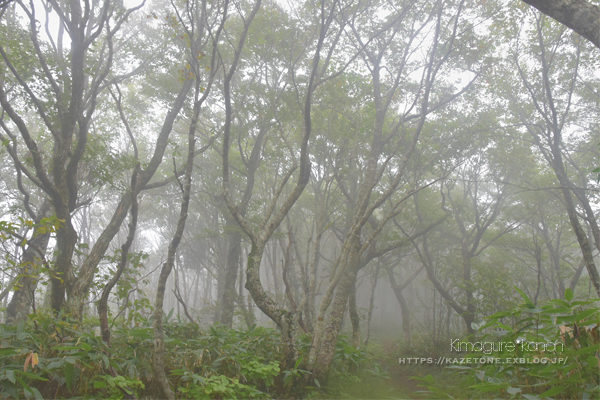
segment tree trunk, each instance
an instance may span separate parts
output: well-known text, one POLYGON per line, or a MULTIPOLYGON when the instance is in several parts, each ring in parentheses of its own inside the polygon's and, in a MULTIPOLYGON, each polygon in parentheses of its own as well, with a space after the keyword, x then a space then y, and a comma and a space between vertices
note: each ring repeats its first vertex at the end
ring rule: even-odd
POLYGON ((596 47, 600 48, 600 7, 585 0, 522 0, 526 3, 534 7, 543 13, 547 15, 570 28, 592 42, 596 47))
POLYGON ((39 279, 39 275, 38 271, 40 267, 44 262, 42 258, 46 252, 50 236, 50 231, 39 226, 41 219, 48 216, 50 208, 50 202, 45 200, 35 220, 36 227, 34 229, 32 237, 28 242, 27 247, 23 253, 22 266, 17 284, 19 289, 14 291, 10 302, 7 307, 7 324, 16 324, 22 320, 27 320, 31 308, 34 303, 35 293, 39 279))
POLYGON ((463 245, 462 253, 463 273, 463 281, 466 303, 466 309, 463 315, 468 334, 474 334, 475 332, 472 324, 474 323, 475 319, 476 308, 474 302, 473 293, 474 295, 474 289, 471 274, 472 267, 471 264, 471 257, 467 248, 463 245))
MULTIPOLYGON (((393 269, 388 270, 388 275, 390 282, 392 288, 396 298, 400 306, 402 319, 402 328, 404 332, 404 343, 406 346, 410 346, 411 340, 411 331, 410 314, 407 302, 402 294, 403 289, 406 285, 399 286, 395 279, 393 269)), ((417 274, 414 275, 415 279, 417 274)))
POLYGON ((329 317, 329 323, 324 331, 317 359, 313 369, 313 377, 322 383, 327 382, 328 375, 335 351, 337 340, 341 327, 348 299, 355 285, 356 277, 356 271, 351 268, 340 280, 338 284, 329 317))
MULTIPOLYGON (((600 278, 595 264, 591 246, 586 233, 582 227, 578 217, 575 205, 572 197, 571 190, 572 185, 565 172, 563 163, 561 150, 557 146, 553 146, 553 152, 554 160, 553 167, 557 177, 561 185, 561 189, 567 210, 568 217, 582 252, 584 261, 592 284, 595 289, 596 293, 600 298, 600 278)), ((564 290, 561 296, 564 296, 564 290)))
MULTIPOLYGON (((175 396, 170 387, 168 379, 165 371, 165 366, 164 333, 162 321, 164 297, 167 281, 175 262, 176 253, 183 234, 188 214, 192 181, 192 174, 194 161, 195 145, 195 134, 200 111, 201 105, 208 92, 204 91, 204 95, 200 100, 200 80, 196 77, 195 84, 195 92, 193 112, 188 133, 188 149, 185 170, 185 179, 183 187, 183 193, 179 217, 176 230, 168 249, 167 260, 162 266, 158 282, 153 314, 154 320, 153 326, 154 334, 154 348, 153 363, 154 375, 166 398, 170 400, 174 400, 175 396)), ((194 69, 197 75, 199 66, 195 62, 194 69)))
POLYGON ((368 345, 370 337, 371 327, 371 321, 374 308, 374 303, 376 286, 378 281, 379 273, 381 266, 380 262, 378 262, 375 272, 372 277, 371 288, 371 292, 367 317, 366 324, 366 331, 364 343, 365 349, 368 345))
POLYGON ((252 243, 252 247, 248 259, 248 264, 246 270, 246 288, 250 293, 256 305, 270 318, 278 325, 281 330, 281 334, 283 350, 285 357, 282 369, 292 368, 295 364, 298 355, 297 350, 295 336, 294 313, 281 308, 273 301, 264 289, 260 280, 260 263, 262 259, 265 243, 252 243))
MULTIPOLYGON (((56 246, 56 255, 54 271, 51 276, 51 308, 55 314, 60 312, 64 305, 67 288, 66 284, 70 279, 72 258, 77 240, 77 233, 72 225, 70 214, 62 215, 57 214, 57 218, 65 220, 64 226, 60 227, 57 233, 56 246)), ((67 311, 72 311, 79 308, 83 309, 87 293, 78 293, 80 296, 73 298, 75 307, 67 311)))
POLYGON ((230 328, 232 327, 236 294, 236 285, 237 275, 239 268, 239 264, 241 252, 241 234, 238 232, 234 232, 229 237, 228 252, 225 269, 223 297, 221 302, 220 323, 230 328))
POLYGON ((125 269, 127 265, 129 250, 134 239, 137 226, 137 220, 138 210, 137 197, 134 192, 135 188, 135 183, 139 169, 139 163, 135 169, 132 177, 131 194, 132 198, 131 217, 129 228, 129 232, 125 242, 121 248, 121 258, 117 270, 105 287, 98 303, 98 313, 100 321, 101 334, 102 338, 107 345, 110 346, 110 332, 108 322, 108 298, 112 289, 117 283, 125 269))
POLYGON ((349 296, 348 305, 349 313, 352 326, 352 344, 355 348, 360 349, 360 319, 359 314, 357 310, 356 299, 356 282, 351 288, 349 296))

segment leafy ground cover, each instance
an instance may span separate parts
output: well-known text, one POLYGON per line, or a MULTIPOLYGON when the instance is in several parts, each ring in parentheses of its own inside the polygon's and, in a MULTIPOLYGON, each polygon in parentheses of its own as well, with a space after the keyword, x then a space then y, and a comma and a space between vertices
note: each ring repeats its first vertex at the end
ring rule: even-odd
MULTIPOLYGON (((166 320, 166 369, 173 388, 181 399, 295 398, 330 399, 508 398, 534 400, 549 399, 594 399, 599 391, 600 370, 599 307, 597 300, 576 301, 568 289, 564 298, 536 305, 522 292, 523 303, 512 309, 492 315, 479 325, 478 334, 465 340, 470 343, 514 343, 518 345, 498 350, 482 349, 461 354, 461 357, 527 360, 507 363, 475 363, 445 367, 434 365, 399 365, 398 356, 410 356, 397 340, 383 339, 372 341, 367 350, 353 347, 346 336, 340 337, 327 384, 312 380, 304 364, 310 344, 310 336, 299 336, 299 359, 293 369, 281 370, 283 355, 279 331, 258 326, 248 330, 229 329, 219 325, 202 330, 198 325, 166 320)), ((0 325, 0 398, 106 398, 115 399, 126 398, 153 399, 161 392, 152 373, 153 334, 150 319, 133 328, 124 325, 113 327, 110 348, 92 328, 96 321, 77 322, 63 316, 56 318, 44 313, 37 313, 17 326, 0 325)), ((443 356, 443 350, 430 347, 411 350, 434 357, 443 356)))
MULTIPOLYGON (((300 358, 293 369, 280 370, 280 362, 283 358, 278 330, 261 327, 245 330, 229 329, 219 325, 203 330, 196 325, 170 321, 165 325, 166 337, 166 369, 173 388, 180 399, 219 399, 292 397, 297 398, 333 398, 361 396, 387 376, 365 351, 355 349, 342 337, 338 343, 329 385, 307 386, 308 373, 302 366, 309 346, 309 337, 300 338, 300 358), (360 387, 364 392, 355 391, 360 387)), ((32 314, 29 320, 14 327, 0 325, 0 398, 104 398, 117 399, 134 397, 148 399, 155 398, 161 391, 154 379, 152 371, 152 337, 151 320, 133 329, 123 326, 114 329, 109 348, 93 329, 66 318, 55 318, 46 314, 32 314)))
POLYGON ((599 337, 600 307, 598 299, 574 300, 572 291, 567 289, 564 298, 552 300, 537 306, 522 292, 517 289, 523 299, 522 303, 513 309, 492 315, 478 326, 478 335, 469 339, 469 343, 481 343, 481 348, 463 355, 462 357, 485 361, 450 366, 443 372, 416 377, 426 389, 423 393, 432 398, 508 398, 534 400, 547 399, 597 399, 600 392, 600 341, 599 337), (497 343, 510 344, 500 348, 497 343), (490 359, 501 360, 489 363, 490 359))

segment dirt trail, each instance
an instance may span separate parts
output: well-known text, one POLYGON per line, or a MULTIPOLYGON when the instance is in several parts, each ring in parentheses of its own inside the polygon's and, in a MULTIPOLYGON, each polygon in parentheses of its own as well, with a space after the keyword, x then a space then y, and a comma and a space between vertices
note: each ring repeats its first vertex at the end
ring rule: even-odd
POLYGON ((385 359, 381 359, 377 360, 382 366, 389 371, 390 379, 388 383, 391 386, 398 389, 399 398, 416 399, 422 398, 415 392, 424 389, 419 387, 418 388, 419 382, 409 378, 412 376, 418 375, 416 369, 408 365, 400 365, 396 356, 399 352, 397 341, 389 339, 382 342, 384 353, 388 355, 385 359))

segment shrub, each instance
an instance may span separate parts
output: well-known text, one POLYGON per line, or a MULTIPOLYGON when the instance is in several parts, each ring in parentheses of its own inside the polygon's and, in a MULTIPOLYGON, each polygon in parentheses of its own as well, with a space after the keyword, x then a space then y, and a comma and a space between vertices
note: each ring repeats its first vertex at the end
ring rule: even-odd
MULTIPOLYGON (((559 299, 549 301, 537 307, 524 293, 516 289, 524 301, 514 309, 497 313, 487 318, 478 328, 480 334, 473 339, 483 347, 488 343, 495 343, 468 355, 471 359, 494 358, 495 362, 466 365, 455 365, 448 367, 460 374, 469 382, 470 397, 491 398, 523 398, 529 400, 548 398, 560 399, 589 398, 598 395, 600 375, 599 366, 600 348, 599 332, 600 312, 598 300, 573 301, 573 291, 566 289, 565 300, 559 299), (500 342, 505 344, 500 351, 500 342)), ((438 398, 445 392, 436 387, 430 376, 421 379, 438 398)))

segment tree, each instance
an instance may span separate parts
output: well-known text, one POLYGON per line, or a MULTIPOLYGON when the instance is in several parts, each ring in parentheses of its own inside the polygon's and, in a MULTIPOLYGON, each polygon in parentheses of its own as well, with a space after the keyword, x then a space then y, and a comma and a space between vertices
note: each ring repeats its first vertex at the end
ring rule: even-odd
MULTIPOLYGON (((369 72, 371 84, 368 100, 363 107, 370 114, 369 125, 360 128, 366 132, 365 144, 359 145, 355 170, 358 176, 349 175, 349 182, 343 182, 340 176, 336 178, 349 203, 341 249, 332 267, 331 277, 320 305, 308 361, 315 379, 326 381, 346 307, 355 289, 358 271, 366 265, 365 259, 373 259, 375 254, 369 254, 386 225, 404 209, 405 202, 422 187, 416 178, 414 182, 408 179, 420 138, 429 117, 457 99, 470 88, 477 75, 460 89, 441 78, 455 68, 462 68, 449 62, 458 34, 463 6, 462 2, 453 5, 443 2, 401 3, 383 19, 372 18, 387 7, 383 3, 372 2, 351 21, 350 44, 360 51, 363 68, 369 72), (414 56, 416 43, 431 43, 423 57, 414 56), (356 190, 353 194, 347 190, 352 180, 357 180, 356 190), (417 79, 410 76, 412 70, 423 71, 417 79)), ((462 37, 467 41, 472 38, 462 37)))
MULTIPOLYGON (((74 265, 74 254, 78 239, 78 232, 74 225, 74 213, 91 199, 83 197, 89 188, 106 186, 108 181, 103 178, 86 180, 85 172, 88 168, 94 172, 92 164, 102 153, 105 157, 112 153, 105 148, 95 155, 92 143, 103 134, 94 128, 100 103, 110 87, 118 92, 118 84, 142 71, 148 61, 140 60, 140 67, 119 74, 114 67, 114 61, 128 56, 123 28, 129 19, 144 3, 129 9, 108 0, 100 3, 74 1, 67 5, 49 1, 41 8, 35 4, 15 3, 26 15, 29 32, 27 63, 23 63, 23 54, 16 51, 13 41, 7 41, 0 49, 0 54, 8 72, 0 86, 0 104, 10 123, 2 121, 2 133, 0 138, 15 164, 15 168, 49 198, 56 216, 62 224, 56 235, 56 253, 51 274, 51 306, 58 313, 65 305, 65 293, 69 311, 80 318, 97 267, 126 216, 133 199, 146 187, 161 163, 173 125, 186 100, 192 82, 185 78, 176 93, 170 93, 170 107, 159 130, 152 157, 139 171, 134 189, 122 191, 111 219, 86 255, 81 265, 74 265), (38 26, 38 17, 46 20, 47 40, 38 26), (51 32, 49 22, 53 18, 57 18, 56 29, 51 32)), ((116 160, 103 159, 107 167, 113 166, 109 181, 117 181, 132 171, 137 163, 141 164, 143 155, 138 153, 133 132, 118 101, 119 117, 136 152, 116 160)))
MULTIPOLYGON (((337 20, 345 11, 337 0, 328 4, 322 3, 317 14, 317 23, 310 28, 315 36, 310 39, 315 41, 314 53, 308 72, 306 87, 302 89, 297 82, 295 75, 300 73, 296 57, 292 53, 290 77, 297 91, 303 90, 302 109, 302 120, 299 164, 294 154, 290 154, 292 165, 288 166, 281 179, 277 184, 277 188, 258 227, 253 226, 240 212, 239 208, 230 194, 230 142, 233 113, 231 90, 231 84, 236 68, 241 56, 245 36, 240 40, 239 44, 234 50, 234 58, 224 77, 223 94, 225 102, 225 118, 223 144, 223 192, 226 203, 231 213, 251 240, 251 249, 248 259, 246 271, 246 286, 257 306, 281 328, 284 352, 286 356, 284 365, 290 367, 295 364, 297 356, 295 333, 297 323, 295 313, 278 305, 264 289, 260 277, 260 266, 266 244, 302 193, 310 178, 311 164, 309 157, 309 141, 312 131, 311 109, 316 88, 331 78, 327 73, 343 29, 344 22, 337 20), (290 192, 284 192, 290 179, 298 169, 297 179, 290 192), (337 30, 333 28, 337 24, 342 25, 337 30)), ((247 32, 248 21, 243 24, 247 32)))
MULTIPOLYGON (((281 126, 294 123, 282 120, 278 113, 294 107, 290 103, 289 76, 287 72, 290 54, 295 52, 298 32, 286 12, 277 3, 263 2, 254 24, 248 27, 247 43, 239 61, 238 71, 248 76, 248 79, 234 79, 232 83, 231 98, 234 119, 231 131, 238 137, 233 137, 231 141, 237 142, 237 151, 230 152, 232 168, 241 172, 243 181, 237 184, 230 180, 229 192, 237 199, 239 217, 246 218, 252 200, 256 201, 254 191, 261 174, 259 168, 271 160, 263 147, 272 145, 271 136, 280 134, 281 126), (286 43, 285 48, 280 45, 286 43)), ((218 284, 216 320, 227 326, 232 326, 236 293, 234 289, 240 267, 243 233, 231 212, 224 206, 223 215, 225 221, 228 246, 226 263, 218 284)), ((274 147, 273 151, 283 151, 274 147)), ((219 196, 219 201, 223 202, 223 198, 219 196)))
MULTIPOLYGON (((153 315, 154 345, 153 365, 155 376, 166 398, 171 400, 176 397, 171 389, 165 370, 164 347, 164 333, 162 320, 163 312, 163 304, 167 280, 174 266, 177 249, 181 241, 185 227, 189 209, 192 185, 192 174, 194 165, 196 134, 201 108, 209 95, 218 70, 219 61, 217 57, 219 40, 223 31, 229 10, 229 2, 213 4, 210 8, 207 1, 195 2, 186 2, 185 8, 182 13, 176 12, 178 20, 185 32, 185 36, 189 42, 189 51, 187 55, 189 71, 184 79, 194 80, 194 96, 193 107, 187 135, 187 155, 185 164, 184 183, 179 183, 182 193, 182 198, 176 230, 169 245, 166 262, 162 266, 157 286, 153 315), (210 64, 206 68, 208 76, 204 78, 202 66, 199 61, 203 50, 210 50, 210 64)), ((260 0, 251 12, 249 18, 250 23, 259 6, 260 0)), ((174 175, 179 174, 175 168, 174 175)), ((241 37, 243 42, 244 32, 241 37)))
POLYGON ((577 185, 569 174, 568 167, 572 160, 564 143, 563 138, 579 108, 579 104, 575 101, 575 95, 579 80, 590 73, 585 66, 580 64, 582 44, 577 38, 569 38, 564 32, 564 28, 558 29, 545 21, 545 16, 535 14, 534 19, 534 28, 529 32, 531 41, 524 40, 525 46, 533 45, 540 49, 539 63, 532 65, 521 60, 522 54, 516 53, 514 60, 527 96, 532 101, 534 113, 530 115, 521 104, 515 104, 513 112, 530 134, 535 144, 556 175, 572 228, 577 238, 589 276, 596 291, 600 296, 600 280, 593 256, 592 243, 600 251, 600 231, 596 214, 591 205, 584 185, 577 185), (586 224, 591 231, 593 240, 589 239, 585 228, 586 224), (578 206, 582 208, 583 213, 577 210, 578 206), (528 73, 535 71, 540 75, 528 73))

